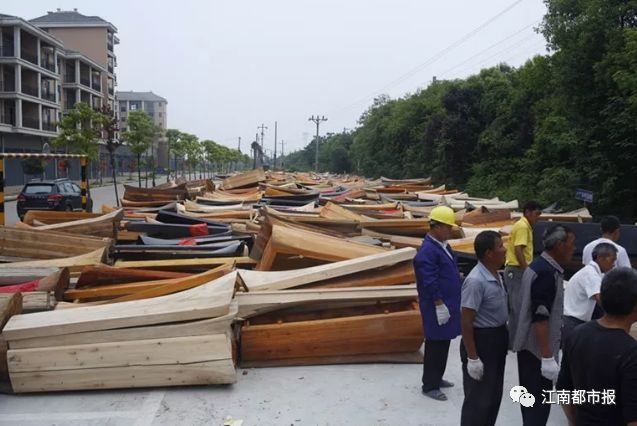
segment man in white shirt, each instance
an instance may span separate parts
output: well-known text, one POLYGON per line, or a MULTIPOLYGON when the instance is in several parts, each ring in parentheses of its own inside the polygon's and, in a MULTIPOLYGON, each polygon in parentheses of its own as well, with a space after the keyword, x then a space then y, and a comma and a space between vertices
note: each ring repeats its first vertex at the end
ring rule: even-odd
POLYGON ((564 342, 573 329, 578 325, 591 320, 597 302, 598 304, 602 279, 605 273, 613 269, 617 259, 617 249, 612 243, 606 242, 601 242, 595 246, 592 252, 592 261, 573 275, 566 286, 564 293, 564 306, 562 332, 561 335, 562 342, 564 342))
POLYGON ((600 225, 602 232, 602 237, 595 240, 589 243, 584 247, 582 257, 582 263, 587 266, 592 260, 592 253, 594 248, 601 243, 609 243, 614 245, 617 250, 617 260, 615 266, 618 267, 632 267, 630 260, 626 251, 623 247, 616 243, 620 237, 620 220, 615 216, 607 216, 601 219, 600 225))

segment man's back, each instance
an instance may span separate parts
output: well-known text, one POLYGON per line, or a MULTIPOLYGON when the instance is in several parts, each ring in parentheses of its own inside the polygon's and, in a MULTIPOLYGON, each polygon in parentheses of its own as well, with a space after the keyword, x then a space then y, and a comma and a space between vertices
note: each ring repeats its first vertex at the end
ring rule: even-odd
POLYGON ((576 405, 578 425, 606 425, 625 424, 632 421, 637 421, 637 342, 622 329, 602 327, 597 321, 592 321, 575 328, 565 345, 562 366, 556 388, 560 390, 585 390, 589 399, 592 391, 599 392, 600 400, 594 404, 589 403, 576 405), (614 390, 615 394, 614 404, 604 404, 601 395, 605 391, 614 390))
POLYGON ((593 250, 598 244, 603 243, 609 243, 614 245, 617 249, 617 254, 616 267, 632 267, 629 257, 625 248, 613 241, 607 238, 602 237, 588 243, 584 248, 582 254, 582 265, 588 265, 592 260, 592 254, 593 250))

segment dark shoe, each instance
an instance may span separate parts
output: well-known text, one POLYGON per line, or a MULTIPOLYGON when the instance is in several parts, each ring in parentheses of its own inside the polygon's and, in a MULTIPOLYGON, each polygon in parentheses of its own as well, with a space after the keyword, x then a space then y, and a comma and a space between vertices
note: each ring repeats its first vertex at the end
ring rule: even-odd
POLYGON ((454 387, 454 383, 450 382, 446 380, 442 379, 440 385, 441 388, 449 388, 454 387))
POLYGON ((440 401, 446 401, 447 399, 446 395, 438 389, 435 389, 427 392, 423 392, 424 394, 425 395, 435 400, 440 401))

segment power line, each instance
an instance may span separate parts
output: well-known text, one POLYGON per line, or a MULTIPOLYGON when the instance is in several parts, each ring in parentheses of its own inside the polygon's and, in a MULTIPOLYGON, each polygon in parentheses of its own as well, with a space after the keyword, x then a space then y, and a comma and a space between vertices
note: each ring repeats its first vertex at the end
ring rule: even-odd
POLYGON ((474 59, 480 56, 484 53, 505 42, 513 38, 524 31, 541 21, 536 21, 523 27, 515 32, 493 44, 477 53, 460 63, 448 69, 441 73, 438 77, 441 77, 446 75, 452 71, 470 62, 474 59))
POLYGON ((504 9, 480 25, 434 55, 419 65, 381 88, 353 103, 337 110, 333 111, 333 113, 348 109, 365 101, 383 91, 396 85, 401 83, 414 75, 426 67, 437 61, 449 52, 459 46, 492 23, 505 14, 514 8, 524 0, 516 0, 504 9))

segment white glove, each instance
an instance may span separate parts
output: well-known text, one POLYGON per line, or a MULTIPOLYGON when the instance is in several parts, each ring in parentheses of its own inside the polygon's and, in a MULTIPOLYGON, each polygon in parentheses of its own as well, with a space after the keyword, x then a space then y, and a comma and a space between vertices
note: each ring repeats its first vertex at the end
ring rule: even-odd
POLYGON ((479 358, 475 359, 468 358, 467 369, 469 376, 478 382, 482 379, 484 371, 484 367, 483 363, 479 358))
POLYGON ((556 360, 552 358, 541 358, 541 375, 547 379, 553 382, 557 380, 559 373, 560 367, 556 360))
POLYGON ((444 304, 436 305, 436 311, 437 321, 439 325, 440 326, 441 326, 447 323, 450 319, 450 313, 446 305, 443 303, 444 304))

